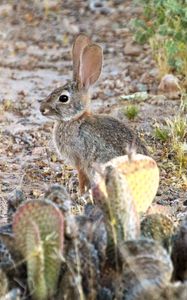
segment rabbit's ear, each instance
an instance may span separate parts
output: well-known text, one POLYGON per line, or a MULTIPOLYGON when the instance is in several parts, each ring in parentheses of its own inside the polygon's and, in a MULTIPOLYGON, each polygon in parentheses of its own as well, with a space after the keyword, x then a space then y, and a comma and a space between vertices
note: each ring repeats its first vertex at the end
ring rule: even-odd
POLYGON ((79 34, 75 40, 75 41, 73 45, 72 53, 73 59, 73 80, 78 82, 79 80, 79 73, 80 61, 83 50, 87 45, 91 43, 91 41, 86 35, 81 33, 82 34, 79 34))
POLYGON ((90 44, 85 47, 82 54, 80 64, 79 75, 81 87, 83 87, 87 89, 97 81, 101 73, 102 65, 102 49, 99 45, 95 44, 90 44))

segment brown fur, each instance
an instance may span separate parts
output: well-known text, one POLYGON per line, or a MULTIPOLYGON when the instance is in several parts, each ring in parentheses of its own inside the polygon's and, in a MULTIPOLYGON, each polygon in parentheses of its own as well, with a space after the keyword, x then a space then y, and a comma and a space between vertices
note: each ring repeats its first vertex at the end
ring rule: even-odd
POLYGON ((78 35, 73 45, 72 53, 73 63, 73 80, 77 82, 79 82, 79 75, 80 61, 80 57, 85 47, 91 43, 91 41, 86 35, 82 34, 80 35, 78 35))

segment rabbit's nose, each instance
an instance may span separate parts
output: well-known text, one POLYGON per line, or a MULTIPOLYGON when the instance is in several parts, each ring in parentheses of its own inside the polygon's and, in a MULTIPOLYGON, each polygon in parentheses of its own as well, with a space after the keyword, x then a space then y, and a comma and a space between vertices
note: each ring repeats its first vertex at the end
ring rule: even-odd
POLYGON ((50 111, 49 108, 42 106, 40 107, 40 111, 43 115, 47 115, 50 111))

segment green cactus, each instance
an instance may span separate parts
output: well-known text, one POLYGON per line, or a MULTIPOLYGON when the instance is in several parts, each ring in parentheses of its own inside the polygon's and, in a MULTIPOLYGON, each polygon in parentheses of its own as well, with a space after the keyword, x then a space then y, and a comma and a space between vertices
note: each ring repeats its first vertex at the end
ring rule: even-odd
POLYGON ((109 217, 111 229, 113 233, 113 236, 116 236, 116 243, 122 240, 134 239, 139 236, 139 218, 135 206, 132 195, 130 191, 127 183, 118 171, 110 166, 106 168, 106 176, 105 180, 107 195, 106 199, 108 212, 107 212, 109 217))
POLYGON ((170 283, 171 276, 173 271, 173 267, 170 256, 167 252, 158 242, 151 239, 138 239, 136 240, 127 241, 120 244, 119 250, 122 263, 122 277, 119 282, 116 282, 117 286, 117 290, 116 299, 141 300, 148 299, 152 299, 152 297, 148 298, 144 298, 143 294, 148 294, 150 290, 161 290, 170 283))
POLYGON ((111 166, 107 166, 105 170, 105 174, 100 179, 97 185, 93 187, 93 197, 95 202, 102 210, 104 214, 108 235, 107 250, 107 255, 109 264, 112 268, 119 269, 121 262, 120 261, 118 247, 121 241, 138 238, 140 231, 140 226, 139 217, 136 210, 132 195, 126 182, 119 172, 111 166))
POLYGON ((132 151, 127 155, 118 157, 111 160, 99 168, 98 169, 98 174, 94 176, 95 183, 92 190, 95 203, 101 208, 104 214, 107 227, 108 237, 107 255, 111 263, 119 269, 120 264, 121 266, 119 251, 119 246, 122 241, 137 239, 140 235, 140 226, 139 213, 146 211, 151 204, 157 191, 159 179, 159 171, 155 161, 151 158, 144 155, 136 154, 132 151))
POLYGON ((157 191, 159 179, 159 171, 155 161, 151 158, 147 156, 133 153, 128 155, 115 158, 103 165, 103 169, 100 174, 96 175, 95 177, 98 184, 93 190, 93 196, 95 199, 97 204, 103 209, 110 233, 112 233, 114 240, 118 241, 132 239, 136 239, 139 235, 139 217, 138 213, 145 212, 151 204, 157 191))
POLYGON ((31 293, 34 299, 39 300, 51 299, 51 297, 55 294, 60 270, 61 264, 61 256, 63 251, 64 237, 64 219, 62 213, 51 201, 35 201, 28 201, 19 207, 13 218, 13 229, 15 236, 16 245, 26 260, 27 266, 28 285, 31 293))
POLYGON ((108 234, 112 244, 117 245, 121 240, 136 239, 139 235, 140 231, 139 222, 139 218, 132 195, 129 189, 127 182, 119 171, 115 167, 111 165, 107 165, 105 169, 103 174, 98 174, 97 183, 93 186, 92 191, 94 202, 100 207, 104 214, 107 227, 108 234))
POLYGON ((172 244, 172 240, 175 228, 174 229, 174 224, 170 218, 165 215, 156 213, 158 214, 152 214, 148 215, 142 220, 141 225, 141 235, 147 238, 151 238, 158 241, 166 250, 170 252, 172 244))

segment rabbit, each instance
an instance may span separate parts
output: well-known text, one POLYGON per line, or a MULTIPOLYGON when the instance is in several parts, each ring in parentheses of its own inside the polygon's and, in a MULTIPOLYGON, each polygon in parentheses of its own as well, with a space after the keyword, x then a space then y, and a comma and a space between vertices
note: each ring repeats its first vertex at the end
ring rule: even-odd
POLYGON ((98 79, 101 73, 103 59, 102 48, 97 44, 93 43, 85 34, 81 33, 77 37, 74 42, 72 51, 73 65, 73 80, 68 82, 64 85, 56 89, 41 103, 40 110, 43 115, 56 121, 54 126, 53 137, 54 143, 58 152, 62 158, 68 161, 78 172, 80 194, 83 194, 89 188, 93 178, 94 171, 93 164, 97 164, 104 163, 115 157, 127 154, 127 146, 134 144, 138 153, 144 154, 148 154, 147 148, 139 138, 127 125, 115 118, 104 114, 92 114, 90 107, 90 89, 98 79))

